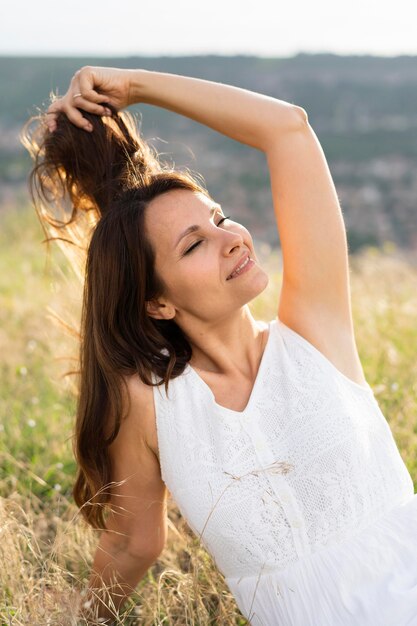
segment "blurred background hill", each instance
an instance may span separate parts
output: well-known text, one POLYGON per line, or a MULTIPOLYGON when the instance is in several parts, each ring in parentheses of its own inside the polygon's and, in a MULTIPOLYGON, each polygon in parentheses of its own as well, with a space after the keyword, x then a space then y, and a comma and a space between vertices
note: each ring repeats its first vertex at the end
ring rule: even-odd
MULTIPOLYGON (((383 57, 301 53, 289 58, 264 58, 253 56, 174 56, 116 58, 104 57, 0 57, 0 210, 10 203, 27 198, 27 176, 31 163, 19 141, 18 136, 24 122, 48 104, 51 91, 63 95, 74 71, 85 64, 144 69, 181 74, 231 84, 285 100, 303 107, 324 149, 339 197, 346 225, 351 254, 368 245, 380 247, 389 240, 405 251, 416 252, 417 245, 417 56, 383 57)), ((268 171, 264 154, 231 140, 183 116, 149 105, 139 105, 130 109, 137 113, 143 135, 167 160, 201 173, 211 194, 223 205, 225 211, 243 222, 256 238, 274 247, 279 244, 273 213, 268 171)))

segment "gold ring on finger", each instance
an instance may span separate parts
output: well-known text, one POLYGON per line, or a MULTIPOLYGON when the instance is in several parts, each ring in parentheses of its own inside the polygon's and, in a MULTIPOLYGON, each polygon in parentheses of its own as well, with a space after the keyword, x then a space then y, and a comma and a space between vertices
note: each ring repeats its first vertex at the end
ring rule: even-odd
POLYGON ((80 93, 75 93, 77 94, 73 94, 73 98, 76 98, 82 96, 82 94, 80 93))

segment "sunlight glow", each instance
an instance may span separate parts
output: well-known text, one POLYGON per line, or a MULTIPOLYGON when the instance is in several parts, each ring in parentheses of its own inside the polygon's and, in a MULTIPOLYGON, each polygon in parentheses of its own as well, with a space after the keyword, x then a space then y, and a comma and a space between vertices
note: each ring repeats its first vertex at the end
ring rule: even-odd
POLYGON ((331 52, 339 54, 369 54, 394 56, 400 54, 417 54, 417 43, 414 26, 417 20, 417 3, 413 0, 397 0, 395 4, 378 2, 374 0, 346 0, 336 3, 332 0, 300 0, 296 3, 281 3, 270 0, 259 0, 255 3, 246 4, 233 0, 226 2, 219 0, 199 4, 197 12, 194 0, 182 0, 139 3, 135 0, 126 0, 119 5, 124 9, 116 12, 109 0, 72 1, 67 7, 56 4, 55 0, 45 0, 41 3, 30 3, 25 0, 18 0, 12 3, 2 3, 0 10, 0 55, 55 55, 140 56, 218 54, 232 55, 237 54, 277 57, 292 56, 299 52, 331 52))

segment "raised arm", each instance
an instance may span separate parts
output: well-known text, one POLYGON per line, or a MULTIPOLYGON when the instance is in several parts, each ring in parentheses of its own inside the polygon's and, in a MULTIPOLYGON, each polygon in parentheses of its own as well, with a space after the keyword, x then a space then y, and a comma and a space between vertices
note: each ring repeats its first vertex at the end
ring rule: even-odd
POLYGON ((181 76, 139 70, 132 84, 132 97, 136 100, 163 107, 196 120, 231 138, 265 152, 270 174, 274 210, 283 254, 283 280, 278 311, 280 319, 315 342, 320 349, 326 350, 325 343, 343 349, 349 363, 356 359, 351 312, 347 240, 343 218, 337 195, 323 150, 303 108, 278 99, 232 86, 181 76))
POLYGON ((279 318, 316 346, 345 374, 358 382, 363 382, 364 378, 355 342, 351 306, 347 237, 340 204, 324 152, 303 108, 275 98, 227 85, 175 75, 140 71, 133 83, 132 94, 135 99, 169 109, 198 121, 238 141, 265 152, 270 175, 274 211, 282 249, 283 265, 283 277, 278 309, 279 318))
POLYGON ((217 131, 237 141, 258 149, 264 151, 272 131, 279 135, 300 125, 305 116, 303 109, 287 102, 258 93, 229 85, 201 79, 173 74, 140 69, 132 70, 86 66, 76 73, 65 96, 55 101, 48 109, 50 130, 54 130, 56 113, 62 109, 75 125, 88 129, 88 123, 79 109, 102 115, 106 114, 105 103, 109 103, 118 109, 137 103, 143 103, 158 106, 188 117, 217 131))

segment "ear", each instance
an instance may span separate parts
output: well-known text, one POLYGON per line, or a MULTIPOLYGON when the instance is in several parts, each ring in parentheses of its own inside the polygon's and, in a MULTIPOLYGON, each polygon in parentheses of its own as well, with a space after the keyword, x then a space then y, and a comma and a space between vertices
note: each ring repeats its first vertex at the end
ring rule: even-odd
POLYGON ((151 300, 146 302, 147 314, 155 319, 163 319, 167 320, 169 319, 173 319, 175 315, 175 309, 170 304, 157 300, 151 300))

